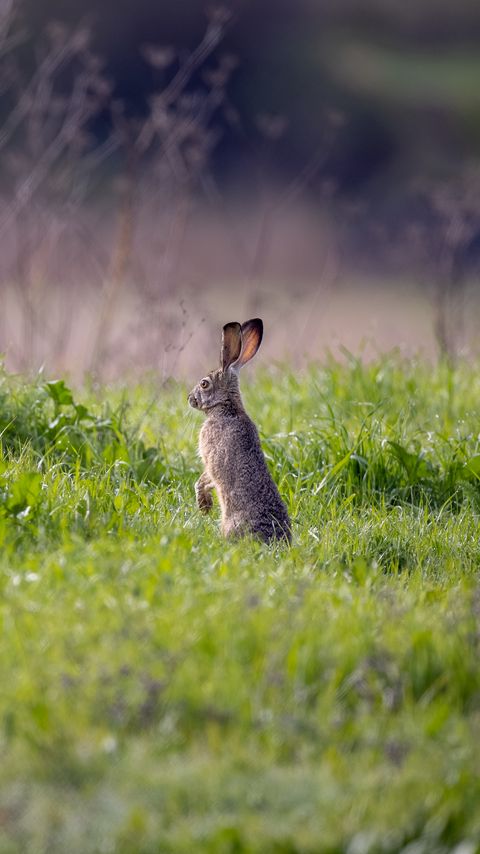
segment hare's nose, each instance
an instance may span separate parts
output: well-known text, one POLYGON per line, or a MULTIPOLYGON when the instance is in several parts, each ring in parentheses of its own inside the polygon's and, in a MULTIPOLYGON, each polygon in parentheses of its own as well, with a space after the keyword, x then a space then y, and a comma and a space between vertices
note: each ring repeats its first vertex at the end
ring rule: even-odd
POLYGON ((188 396, 188 403, 194 408, 198 408, 198 403, 196 398, 193 392, 191 392, 188 396))

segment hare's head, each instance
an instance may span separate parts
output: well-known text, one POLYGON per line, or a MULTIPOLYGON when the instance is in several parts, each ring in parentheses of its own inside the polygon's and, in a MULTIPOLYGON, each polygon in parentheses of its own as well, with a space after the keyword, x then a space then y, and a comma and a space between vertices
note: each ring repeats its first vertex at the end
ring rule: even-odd
POLYGON ((222 335, 222 345, 220 355, 220 367, 203 377, 190 393, 188 397, 189 404, 193 407, 207 412, 217 407, 242 408, 239 390, 238 376, 240 368, 253 358, 261 343, 263 334, 263 324, 261 319, 256 318, 247 321, 243 324, 232 322, 224 325, 222 335))

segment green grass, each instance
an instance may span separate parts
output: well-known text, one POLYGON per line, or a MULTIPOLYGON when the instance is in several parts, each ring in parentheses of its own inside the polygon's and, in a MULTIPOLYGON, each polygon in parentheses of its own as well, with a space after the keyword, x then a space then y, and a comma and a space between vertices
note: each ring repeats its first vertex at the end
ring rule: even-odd
POLYGON ((280 854, 396 852, 473 854, 480 850, 480 537, 480 373, 476 367, 434 367, 390 357, 364 367, 356 361, 313 368, 299 377, 280 368, 244 378, 246 406, 259 424, 266 457, 293 516, 294 545, 267 547, 252 541, 227 543, 219 537, 218 511, 206 518, 195 511, 193 485, 201 469, 195 446, 202 416, 186 408, 186 388, 174 384, 158 389, 152 381, 127 389, 84 389, 73 396, 66 386, 0 376, 0 688, 0 853, 193 852, 280 854))

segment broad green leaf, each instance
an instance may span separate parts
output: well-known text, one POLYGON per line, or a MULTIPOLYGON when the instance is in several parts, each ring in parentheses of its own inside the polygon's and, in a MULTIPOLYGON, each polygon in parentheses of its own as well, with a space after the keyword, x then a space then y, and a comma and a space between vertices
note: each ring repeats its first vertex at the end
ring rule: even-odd
POLYGON ((35 507, 39 500, 41 490, 42 476, 37 472, 23 472, 11 486, 9 495, 6 502, 6 507, 8 512, 15 515, 23 511, 28 507, 35 507))
POLYGON ((71 391, 63 380, 48 381, 44 387, 49 395, 56 404, 57 406, 66 405, 74 405, 74 399, 71 391))
POLYGON ((464 474, 468 476, 472 476, 475 478, 480 478, 480 455, 474 455, 468 459, 463 468, 464 474))

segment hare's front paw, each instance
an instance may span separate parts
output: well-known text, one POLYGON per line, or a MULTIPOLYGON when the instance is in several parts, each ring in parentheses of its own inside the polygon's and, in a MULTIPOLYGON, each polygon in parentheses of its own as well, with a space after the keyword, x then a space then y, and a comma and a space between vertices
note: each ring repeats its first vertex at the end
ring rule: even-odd
POLYGON ((203 512, 208 513, 211 509, 213 505, 213 501, 211 493, 206 491, 197 493, 197 504, 199 509, 203 512))
POLYGON ((213 505, 213 500, 211 492, 213 485, 204 473, 195 484, 195 489, 197 504, 198 508, 203 512, 208 513, 213 505))

